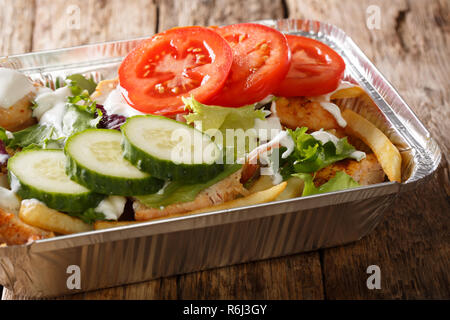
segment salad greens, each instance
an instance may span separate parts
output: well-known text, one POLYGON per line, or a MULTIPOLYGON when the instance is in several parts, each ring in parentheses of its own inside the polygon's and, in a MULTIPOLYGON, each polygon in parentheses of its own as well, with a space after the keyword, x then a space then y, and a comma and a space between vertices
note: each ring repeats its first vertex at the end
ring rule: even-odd
POLYGON ((292 138, 294 142, 294 150, 285 160, 281 156, 287 148, 281 147, 278 153, 274 153, 269 156, 269 165, 273 165, 275 156, 278 156, 280 173, 284 181, 293 176, 300 178, 304 181, 304 187, 302 196, 306 196, 316 194, 346 189, 359 186, 359 184, 353 180, 351 176, 340 170, 334 177, 324 184, 317 188, 314 186, 312 173, 316 172, 338 161, 348 158, 356 150, 352 145, 348 143, 347 138, 338 139, 336 145, 330 141, 324 144, 312 135, 306 133, 309 128, 304 127, 295 129, 295 131, 288 129, 288 133, 292 138))
MULTIPOLYGON (((94 91, 97 84, 91 79, 87 79, 78 73, 67 77, 72 96, 67 97, 66 110, 63 117, 61 130, 49 125, 43 125, 37 124, 17 132, 12 133, 13 136, 10 140, 6 135, 4 129, 0 127, 0 139, 4 141, 7 146, 13 148, 29 148, 33 147, 42 148, 62 148, 65 139, 74 134, 89 128, 96 128, 102 117, 102 111, 96 108, 96 103, 90 99, 90 93, 94 91)), ((36 102, 33 107, 37 107, 36 102)))
POLYGON ((319 187, 315 187, 313 180, 313 175, 306 173, 296 173, 291 176, 294 176, 300 178, 304 181, 304 186, 302 196, 306 196, 325 193, 353 188, 360 186, 353 178, 343 171, 337 171, 335 176, 325 183, 319 187))
POLYGON ((163 192, 142 196, 135 197, 148 207, 155 208, 165 207, 165 206, 176 203, 189 202, 194 200, 201 191, 213 185, 229 176, 240 169, 243 166, 239 164, 234 164, 230 165, 225 165, 225 169, 215 177, 207 182, 194 184, 185 184, 181 181, 174 181, 170 182, 163 188, 163 192))
POLYGON ((218 129, 224 133, 226 129, 241 129, 246 130, 254 127, 254 123, 255 119, 259 119, 263 120, 265 117, 265 113, 261 110, 255 110, 253 105, 249 105, 237 108, 224 107, 218 106, 206 105, 199 102, 192 97, 188 98, 182 98, 185 105, 187 110, 188 109, 192 112, 184 117, 188 124, 195 123, 195 121, 202 121, 202 130, 206 131, 210 129, 218 129))
POLYGON ((253 128, 255 124, 255 119, 265 120, 265 111, 258 109, 255 110, 255 105, 249 105, 237 108, 223 107, 219 106, 205 105, 192 98, 182 98, 186 108, 192 112, 185 116, 185 118, 188 124, 192 124, 201 123, 201 128, 196 128, 210 135, 218 146, 224 150, 226 155, 234 160, 242 158, 255 147, 257 146, 257 136, 256 132, 244 131, 253 128), (238 131, 233 132, 232 141, 227 136, 227 129, 238 130, 242 131, 241 137, 234 134, 238 131), (216 137, 220 133, 220 140, 216 137))
POLYGON ((306 133, 309 128, 304 127, 298 128, 294 131, 289 129, 287 130, 293 139, 295 144, 294 150, 289 157, 288 162, 292 163, 289 169, 296 173, 310 173, 315 172, 332 164, 338 161, 348 158, 356 149, 348 142, 346 137, 338 140, 337 145, 330 141, 324 144, 320 141, 316 139, 311 135, 306 133))
POLYGON ((67 213, 70 215, 76 217, 80 219, 84 222, 88 224, 93 224, 95 221, 100 220, 105 220, 106 217, 105 216, 103 213, 95 211, 95 209, 93 208, 91 208, 82 213, 67 213))

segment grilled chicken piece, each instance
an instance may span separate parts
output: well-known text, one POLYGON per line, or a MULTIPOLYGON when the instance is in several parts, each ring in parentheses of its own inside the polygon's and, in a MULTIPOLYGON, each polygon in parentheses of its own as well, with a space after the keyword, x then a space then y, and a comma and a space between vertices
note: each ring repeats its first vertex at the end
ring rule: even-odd
POLYGON ((141 221, 164 217, 171 215, 179 214, 211 206, 217 204, 232 200, 239 196, 248 194, 248 190, 244 188, 240 181, 241 175, 241 169, 233 174, 221 181, 200 192, 194 200, 190 202, 180 203, 169 205, 162 209, 154 208, 149 208, 140 202, 136 200, 133 205, 135 212, 135 219, 141 221))
POLYGON ((109 95, 117 86, 119 82, 120 81, 116 78, 117 79, 106 80, 100 81, 97 86, 94 93, 92 93, 91 98, 91 99, 96 101, 97 103, 102 104, 104 103, 109 95))
POLYGON ((355 160, 347 159, 337 162, 317 172, 315 176, 314 183, 316 186, 320 186, 335 176, 337 171, 343 171, 350 175, 357 182, 361 185, 369 185, 383 182, 385 178, 385 174, 375 155, 372 153, 365 156, 367 157, 359 162, 355 160))
POLYGON ((36 123, 36 120, 32 117, 32 113, 31 104, 32 96, 31 94, 24 97, 9 108, 0 107, 0 127, 2 127, 9 131, 18 131, 26 128, 36 123))
POLYGON ((31 241, 36 240, 53 237, 54 236, 53 232, 49 232, 29 225, 21 221, 15 214, 7 212, 0 208, 0 243, 2 241, 8 245, 16 245, 25 244, 31 241))
POLYGON ((298 127, 308 127, 309 131, 317 131, 321 129, 328 130, 335 129, 338 136, 343 136, 343 129, 338 124, 336 120, 331 113, 326 110, 317 102, 310 101, 304 97, 295 97, 293 98, 280 98, 276 100, 276 111, 282 125, 294 130, 298 127))

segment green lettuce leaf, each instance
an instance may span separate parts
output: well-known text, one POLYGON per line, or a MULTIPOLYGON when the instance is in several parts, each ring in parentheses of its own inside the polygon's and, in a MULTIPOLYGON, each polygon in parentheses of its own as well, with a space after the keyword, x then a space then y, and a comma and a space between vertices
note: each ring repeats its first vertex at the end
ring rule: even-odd
POLYGON ((291 135, 294 141, 295 145, 294 151, 289 157, 292 163, 292 168, 295 173, 310 173, 315 172, 335 162, 348 158, 355 150, 353 146, 349 144, 346 137, 338 140, 336 145, 330 141, 324 144, 311 135, 306 133, 307 129, 306 127, 298 128, 295 131, 288 129, 289 134, 291 135))
POLYGON ((256 118, 263 120, 265 117, 265 113, 261 110, 255 110, 253 105, 249 105, 237 108, 233 108, 217 106, 205 105, 199 102, 192 97, 188 98, 183 98, 186 108, 193 112, 185 116, 185 118, 188 124, 194 123, 196 121, 202 121, 202 130, 205 131, 211 129, 218 129, 224 132, 227 129, 241 129, 246 130, 254 127, 254 122, 256 118))
POLYGON ((82 213, 67 213, 71 216, 72 216, 76 217, 80 219, 84 222, 88 224, 93 224, 95 221, 100 220, 105 220, 105 216, 103 213, 97 212, 96 212, 94 208, 91 208, 82 213))
POLYGON ((8 141, 8 147, 15 148, 38 147, 45 148, 53 142, 57 142, 57 136, 53 127, 49 126, 37 124, 17 132, 13 132, 13 138, 8 141))
POLYGON ((325 193, 353 188, 361 186, 350 176, 343 171, 337 171, 335 176, 325 183, 319 187, 315 187, 313 180, 313 175, 306 173, 296 173, 291 175, 300 178, 304 181, 304 186, 302 196, 306 196, 325 193))
POLYGON ((176 203, 180 203, 193 201, 200 192, 205 189, 228 177, 229 176, 240 169, 243 165, 237 164, 225 165, 225 170, 212 179, 204 183, 190 184, 185 184, 180 181, 171 181, 164 187, 162 195, 157 193, 143 196, 137 196, 136 198, 148 207, 155 208, 161 208, 176 203))
POLYGON ((77 105, 68 105, 65 113, 63 119, 63 132, 66 137, 68 137, 74 134, 82 131, 89 128, 96 128, 98 124, 101 119, 101 115, 95 117, 95 114, 79 108, 77 105))
MULTIPOLYGON (((194 123, 197 129, 207 132, 218 145, 223 149, 227 159, 233 158, 235 160, 243 157, 247 153, 257 146, 257 137, 256 132, 245 131, 255 126, 255 119, 265 120, 265 114, 263 110, 255 110, 254 105, 249 105, 237 108, 231 108, 227 107, 204 105, 191 97, 189 98, 183 98, 186 108, 192 112, 184 117, 189 125, 194 123), (242 138, 246 140, 238 141, 238 136, 233 135, 233 139, 227 139, 227 129, 241 129, 243 134, 242 138), (201 123, 201 129, 197 124, 201 123), (221 137, 219 140, 217 136, 221 137)), ((235 130, 233 133, 237 133, 235 130)))
POLYGON ((89 94, 92 94, 95 90, 97 86, 97 84, 93 79, 93 78, 88 79, 82 75, 80 74, 73 74, 69 76, 66 79, 71 81, 71 87, 75 87, 76 86, 84 90, 88 91, 89 94))
POLYGON ((7 134, 6 135, 6 130, 2 127, 0 127, 0 140, 2 140, 6 146, 7 145, 8 145, 9 140, 10 140, 7 134))

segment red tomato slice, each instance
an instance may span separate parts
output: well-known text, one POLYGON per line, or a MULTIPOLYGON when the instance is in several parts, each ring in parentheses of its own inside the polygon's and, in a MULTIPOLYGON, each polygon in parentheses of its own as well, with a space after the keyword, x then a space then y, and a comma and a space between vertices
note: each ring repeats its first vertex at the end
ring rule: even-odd
POLYGON ((131 52, 126 56, 119 69, 119 85, 127 91, 124 96, 130 105, 141 112, 164 115, 169 115, 182 112, 184 108, 181 98, 193 95, 198 101, 203 102, 218 92, 224 84, 232 64, 232 50, 226 41, 214 31, 201 27, 184 27, 173 29, 157 34, 151 38, 142 42, 131 52))
POLYGON ((233 50, 233 62, 229 76, 222 90, 215 96, 208 101, 209 104, 232 107, 238 107, 260 101, 275 90, 286 75, 289 69, 290 57, 290 53, 287 41, 284 35, 275 29, 258 24, 245 23, 237 24, 213 29, 227 40, 233 50))
POLYGON ((309 38, 291 35, 286 35, 292 55, 290 68, 286 77, 281 83, 275 93, 277 95, 286 97, 297 96, 313 96, 325 94, 331 92, 337 88, 345 70, 345 63, 338 53, 323 43, 309 38))

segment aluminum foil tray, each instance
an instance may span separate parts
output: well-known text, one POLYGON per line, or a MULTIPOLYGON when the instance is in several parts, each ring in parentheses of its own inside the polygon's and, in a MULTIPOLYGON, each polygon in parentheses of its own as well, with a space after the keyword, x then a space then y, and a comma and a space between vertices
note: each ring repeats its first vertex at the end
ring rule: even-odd
MULTIPOLYGON (((344 59, 347 65, 345 79, 358 83, 369 94, 364 98, 338 101, 341 108, 351 108, 362 114, 380 128, 400 150, 403 161, 403 170, 402 184, 389 182, 348 190, 228 210, 171 218, 113 229, 94 231, 36 241, 25 245, 0 247, 0 283, 18 296, 45 297, 75 293, 223 266, 336 246, 359 240, 374 229, 399 192, 415 188, 435 171, 441 159, 439 148, 428 132, 403 100, 352 40, 340 29, 330 24, 305 20, 265 20, 257 22, 276 28, 285 33, 298 34, 320 40, 335 49, 344 59), (68 268, 71 264, 80 267, 81 289, 68 289, 68 268)), ((142 39, 134 39, 64 49, 18 55, 0 59, 0 66, 18 69, 36 80, 51 84, 58 77, 76 73, 91 74, 98 80, 115 77, 122 58, 142 39)))

